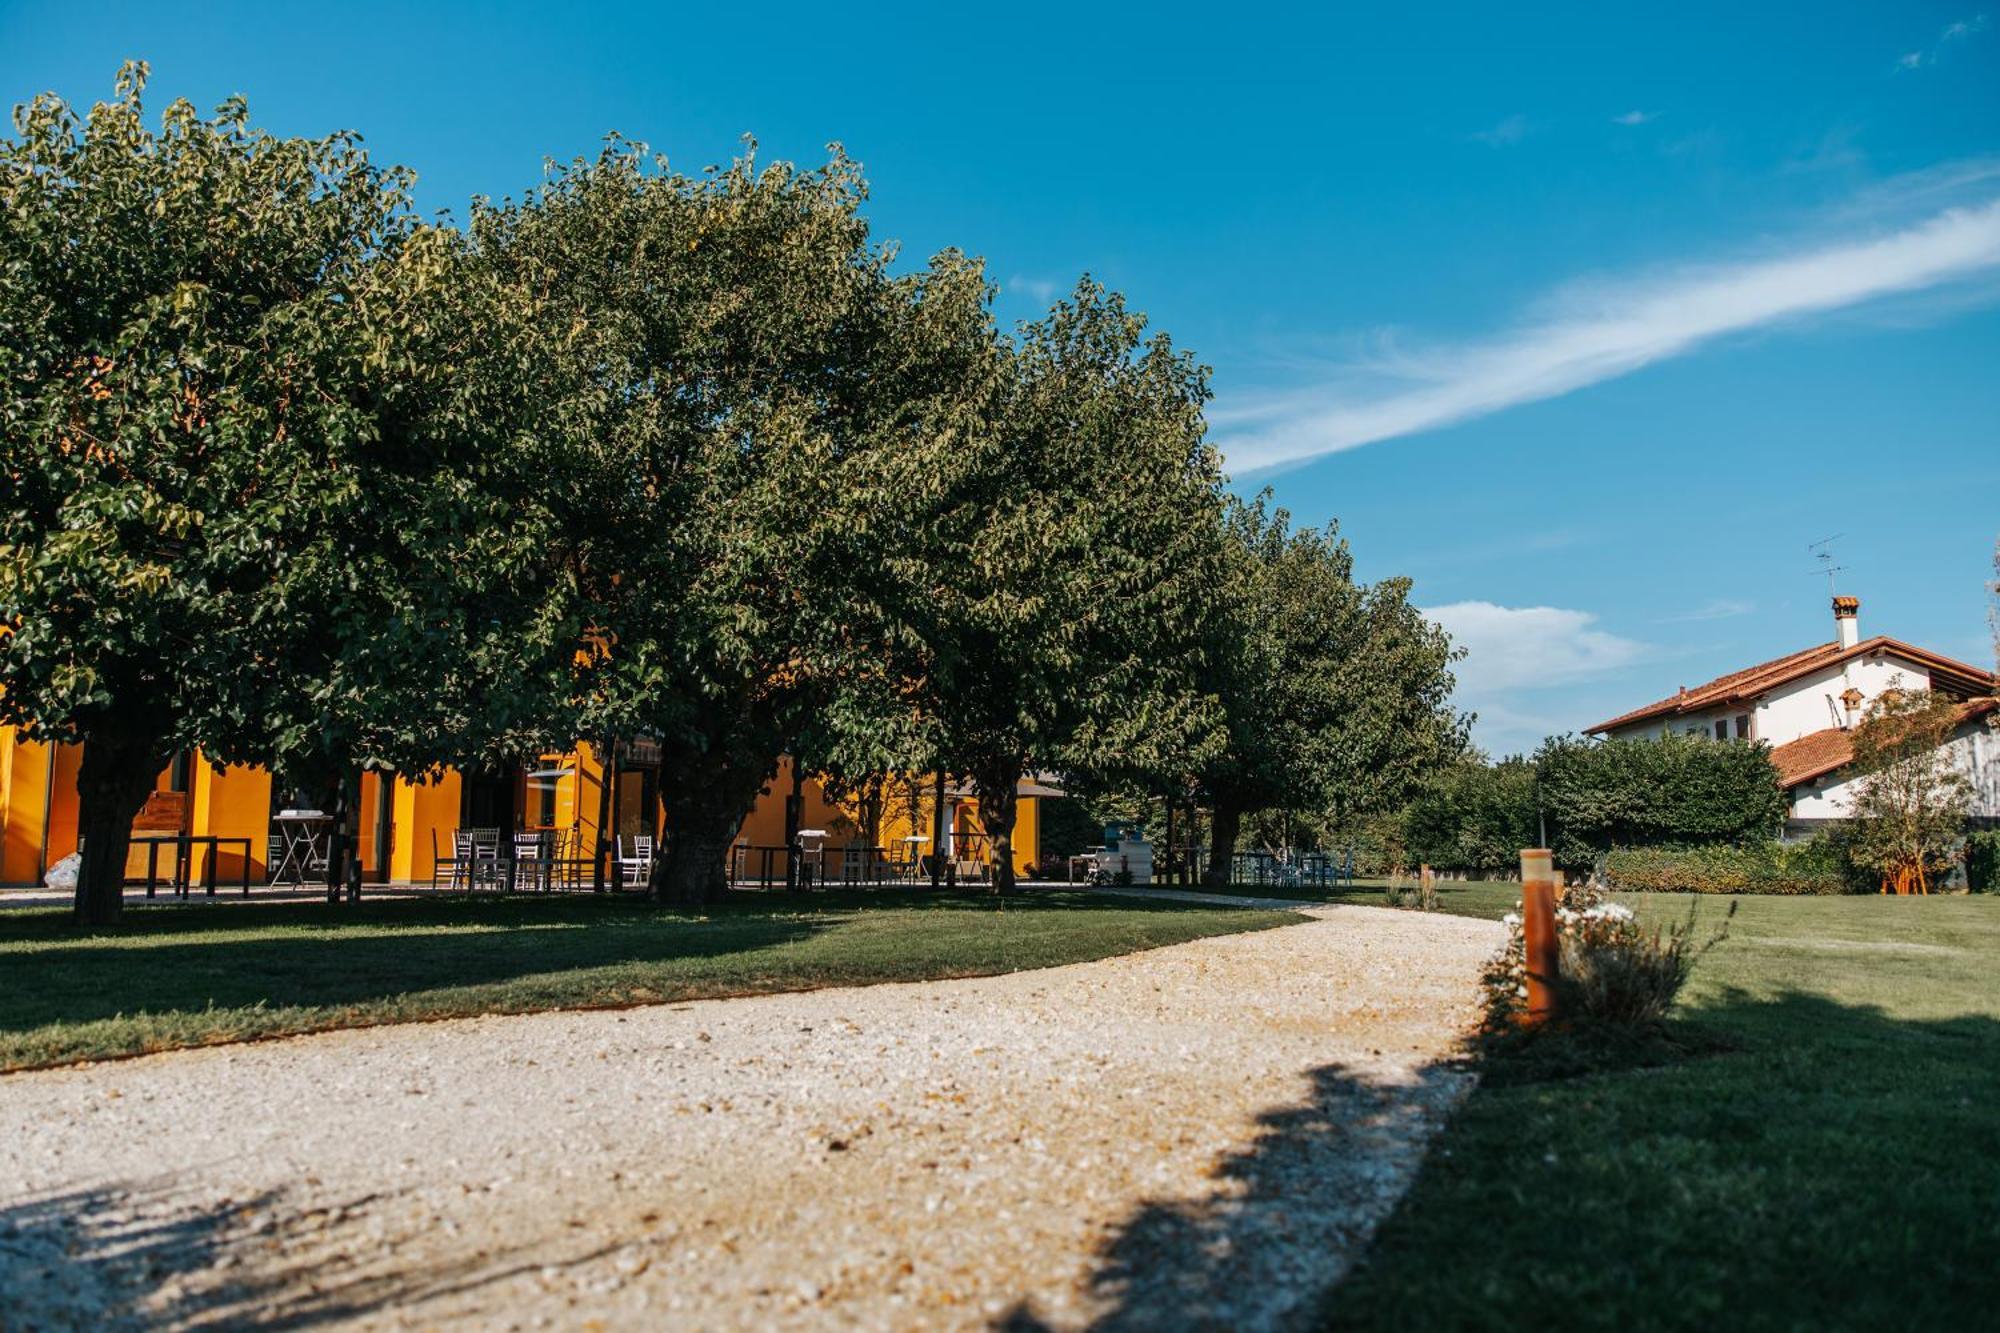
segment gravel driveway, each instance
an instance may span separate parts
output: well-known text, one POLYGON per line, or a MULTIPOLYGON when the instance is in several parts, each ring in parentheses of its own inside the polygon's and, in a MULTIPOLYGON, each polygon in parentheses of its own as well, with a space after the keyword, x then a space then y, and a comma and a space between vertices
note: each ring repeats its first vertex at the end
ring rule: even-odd
POLYGON ((1502 936, 1493 922, 1339 906, 1296 926, 1197 941, 1128 957, 1000 977, 717 1001, 625 1011, 496 1017, 340 1033, 0 1078, 0 1328, 249 1326, 460 1327, 1286 1327, 1305 1318, 1408 1183, 1426 1139, 1467 1082, 1443 1061, 1474 1017, 1474 976, 1502 936))

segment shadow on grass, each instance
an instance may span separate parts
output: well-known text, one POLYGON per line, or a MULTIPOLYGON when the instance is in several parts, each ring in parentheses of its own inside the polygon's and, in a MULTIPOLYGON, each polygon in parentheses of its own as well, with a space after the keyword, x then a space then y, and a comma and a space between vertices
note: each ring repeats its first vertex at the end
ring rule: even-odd
POLYGON ((143 947, 133 947, 130 936, 116 943, 63 943, 6 954, 9 994, 0 1010, 0 1031, 23 1031, 50 1023, 77 1024, 124 1014, 265 1006, 340 1007, 459 987, 528 984, 551 973, 638 966, 693 965, 800 941, 836 925, 838 917, 750 914, 700 921, 680 914, 535 912, 504 904, 501 911, 483 915, 476 904, 453 915, 431 911, 377 914, 380 931, 343 931, 338 924, 282 920, 253 926, 232 920, 237 912, 213 913, 199 935, 176 929, 147 930, 143 947))
POLYGON ((1439 1140, 1416 1185, 1326 1311, 1330 1327, 1359 1329, 1510 1328, 1531 1310, 1577 1328, 1794 1328, 1971 1327, 1986 1320, 2000 1297, 2000 1022, 1985 1014, 1913 1019, 1800 991, 1760 997, 1736 990, 1707 998, 1683 1032, 1685 1061, 1651 1060, 1597 1075, 1551 1078, 1502 1069, 1482 1084, 1439 1140))
POLYGON ((376 1195, 301 1208, 276 1191, 217 1202, 163 1182, 49 1194, 0 1207, 0 1291, 6 1292, 5 1328, 137 1330, 165 1327, 220 1327, 277 1330, 336 1324, 489 1285, 528 1270, 575 1267, 602 1257, 609 1249, 564 1257, 507 1246, 471 1265, 427 1264, 416 1274, 395 1261, 395 1248, 367 1229, 370 1211, 387 1201, 376 1195))
MULTIPOLYGON (((1310 1092, 1301 1103, 1264 1112, 1254 1144, 1225 1158, 1212 1173, 1214 1188, 1201 1198, 1148 1201, 1117 1226, 1098 1252, 1092 1294, 1112 1305, 1091 1327, 1108 1330, 1269 1328, 1293 1326, 1314 1310, 1326 1287, 1355 1256, 1372 1226, 1387 1213, 1420 1160, 1423 1143, 1470 1076, 1462 1067, 1443 1063, 1425 1069, 1412 1081, 1389 1081, 1336 1064, 1310 1072, 1310 1092)), ((1000 1327, 1022 1331, 1048 1328, 1029 1300, 1022 1300, 1000 1320, 1000 1327)))
MULTIPOLYGON (((1148 1202, 1103 1242, 1094 1290, 1114 1305, 1091 1326, 1100 1329, 1287 1327, 1400 1330, 1517 1329, 1527 1319, 1558 1328, 1647 1329, 1948 1328, 1984 1326, 2000 1298, 2000 1021, 1981 1015, 1911 1020, 1801 992, 1761 998, 1736 991, 1708 999, 1694 1022, 1659 1043, 1590 1054, 1613 1061, 1603 1072, 1494 1069, 1431 1142, 1408 1195, 1396 1201, 1416 1162, 1393 1147, 1419 1137, 1428 1093, 1380 1086, 1340 1066, 1316 1070, 1308 1104, 1265 1114, 1257 1142, 1224 1161, 1206 1198, 1148 1202), (1335 1289, 1345 1249, 1361 1261, 1335 1289)), ((1023 1299, 1000 1322, 1017 1331, 1046 1328, 1032 1301, 1023 1299)), ((1436 1093, 1462 1074, 1446 1065, 1425 1074, 1425 1089, 1436 1093)))
POLYGON ((983 893, 882 890, 798 895, 740 893, 716 905, 681 909, 614 897, 428 897, 342 905, 283 903, 188 906, 135 913, 115 931, 83 931, 54 909, 0 914, 0 1066, 28 1066, 335 1027, 475 1013, 589 1007, 993 972, 1086 959, 1214 932, 1214 909, 1051 890, 1001 899, 983 893), (1004 915, 1013 929, 991 928, 1004 915))

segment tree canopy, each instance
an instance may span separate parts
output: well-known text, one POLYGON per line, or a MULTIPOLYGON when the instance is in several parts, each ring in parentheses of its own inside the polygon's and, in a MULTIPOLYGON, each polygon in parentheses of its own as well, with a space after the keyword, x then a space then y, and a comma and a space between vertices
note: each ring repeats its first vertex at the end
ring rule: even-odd
POLYGON ((362 763, 412 771, 512 748, 538 713, 541 690, 529 661, 558 662, 573 633, 553 625, 555 597, 537 529, 526 400, 516 394, 530 313, 473 279, 457 232, 416 224, 408 208, 409 172, 374 165, 353 134, 283 139, 252 127, 240 98, 204 117, 177 101, 148 129, 142 101, 145 66, 122 71, 116 96, 81 119, 55 97, 39 98, 17 115, 17 137, 0 142, 0 467, 12 484, 0 521, 1 716, 51 738, 84 742, 79 912, 94 920, 116 915, 131 818, 171 753, 198 746, 214 760, 265 763, 286 783, 339 790, 362 763))
POLYGON ((1279 806, 1316 812, 1335 825, 1403 802, 1430 771, 1463 753, 1468 720, 1451 708, 1453 650, 1445 633, 1408 603, 1408 580, 1392 579, 1370 586, 1354 582, 1351 552, 1332 530, 1292 529, 1288 515, 1263 498, 1230 504, 1223 525, 1230 573, 1207 618, 1201 681, 1220 702, 1225 742, 1193 765, 1194 782, 1214 808, 1208 876, 1214 883, 1228 882, 1242 816, 1251 811, 1279 806))
POLYGON ((560 404, 548 427, 560 443, 571 552, 600 651, 575 686, 572 712, 581 735, 651 734, 662 742, 662 794, 672 835, 660 885, 666 896, 697 901, 720 890, 724 851, 786 748, 809 742, 822 763, 874 745, 882 762, 892 759, 897 684, 884 673, 882 597, 891 533, 922 505, 934 469, 962 439, 962 404, 979 390, 988 355, 983 281, 976 266, 948 252, 914 275, 892 274, 889 252, 869 239, 859 170, 836 150, 821 169, 759 165, 752 154, 696 177, 677 173, 633 145, 615 143, 596 160, 571 164, 523 203, 480 208, 472 228, 481 256, 521 289, 548 293, 542 324, 556 345, 544 394, 560 404))
POLYGON ((463 228, 413 217, 408 171, 374 165, 353 134, 283 139, 253 127, 240 99, 204 116, 180 101, 147 126, 143 66, 129 66, 112 99, 81 118, 52 96, 21 109, 0 165, 0 719, 83 746, 81 912, 114 915, 133 815, 172 754, 189 748, 339 797, 365 765, 419 777, 588 739, 611 761, 620 736, 657 739, 668 837, 655 889, 694 901, 721 889, 728 845, 785 753, 880 817, 914 772, 948 773, 972 786, 1005 887, 1020 779, 1047 769, 1083 786, 1210 797, 1221 827, 1265 806, 1302 807, 1334 820, 1383 807, 1463 747, 1444 634, 1409 604, 1407 580, 1358 585, 1339 538, 1229 498, 1206 433, 1207 369, 1088 277, 1043 318, 1002 335, 982 265, 953 250, 912 266, 870 235, 861 170, 835 146, 817 168, 740 158, 690 175, 618 137, 514 201, 475 201, 463 228))

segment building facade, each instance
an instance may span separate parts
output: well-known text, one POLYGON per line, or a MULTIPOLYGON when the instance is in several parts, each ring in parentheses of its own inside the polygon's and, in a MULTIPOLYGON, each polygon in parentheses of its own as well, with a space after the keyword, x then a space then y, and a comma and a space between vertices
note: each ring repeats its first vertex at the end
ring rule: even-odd
POLYGON ((1788 800, 1788 828, 1796 834, 1849 816, 1854 793, 1852 733, 1873 702, 1889 691, 1937 691, 1959 701, 1958 719, 1947 744, 1953 763, 1970 778, 1975 792, 1973 818, 1980 823, 2000 822, 2000 737, 1993 729, 2000 680, 1993 673, 1885 636, 1861 638, 1858 598, 1834 597, 1835 639, 1710 681, 1589 728, 1590 733, 1613 738, 1654 738, 1671 732, 1768 744, 1788 800))
MULTIPOLYGON (((578 857, 589 858, 602 846, 608 862, 619 840, 661 835, 665 816, 658 797, 659 747, 642 740, 619 742, 612 757, 583 742, 567 751, 545 753, 503 771, 473 774, 447 768, 418 781, 389 773, 363 773, 354 792, 358 854, 365 882, 429 885, 460 827, 562 833, 578 857)), ((280 812, 295 804, 262 768, 214 765, 196 752, 179 757, 157 776, 155 809, 177 827, 154 830, 249 840, 248 866, 239 847, 218 847, 212 867, 205 849, 196 876, 261 884, 269 872, 280 812)), ((39 885, 51 865, 77 849, 79 746, 39 741, 8 727, 0 727, 0 888, 39 885)), ((939 785, 929 776, 913 775, 887 781, 875 843, 900 861, 929 856, 939 785)), ((782 850, 792 775, 787 757, 739 830, 736 872, 756 879, 767 862, 783 873, 782 850)), ((858 804, 833 799, 810 774, 800 781, 801 827, 815 832, 810 845, 837 854, 866 841, 858 804)), ((970 792, 949 786, 943 793, 945 855, 955 872, 976 873, 988 862, 988 841, 970 792)), ((1013 840, 1016 873, 1026 876, 1039 857, 1039 800, 1052 790, 1024 782, 1013 840)), ((145 874, 145 853, 136 850, 128 861, 128 878, 145 874)))

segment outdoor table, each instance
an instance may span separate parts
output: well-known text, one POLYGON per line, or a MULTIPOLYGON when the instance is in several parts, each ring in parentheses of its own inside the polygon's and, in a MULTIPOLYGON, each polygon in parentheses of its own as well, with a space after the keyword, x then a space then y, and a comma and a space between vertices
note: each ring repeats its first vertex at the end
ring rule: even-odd
POLYGON ((331 825, 332 818, 319 811, 285 810, 272 817, 272 822, 279 826, 283 844, 278 864, 272 868, 269 877, 271 883, 281 882, 289 874, 289 882, 296 885, 304 884, 321 829, 331 825))
POLYGON ((148 860, 146 894, 150 899, 156 895, 158 850, 164 845, 174 846, 175 854, 170 884, 177 896, 186 897, 191 887, 193 850, 198 845, 208 847, 207 872, 204 876, 206 895, 214 897, 218 875, 219 850, 223 845, 240 846, 242 850, 241 890, 247 897, 250 887, 251 838, 213 835, 167 834, 163 835, 135 835, 129 841, 147 846, 148 860))

